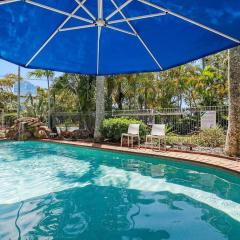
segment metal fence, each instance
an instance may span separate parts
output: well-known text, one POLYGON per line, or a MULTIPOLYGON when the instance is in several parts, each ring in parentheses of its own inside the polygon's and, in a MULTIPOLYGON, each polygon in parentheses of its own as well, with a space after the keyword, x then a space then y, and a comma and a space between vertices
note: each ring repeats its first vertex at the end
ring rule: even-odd
POLYGON ((205 107, 193 108, 185 108, 181 109, 175 108, 166 108, 158 110, 149 109, 147 110, 134 111, 130 110, 122 111, 113 111, 112 116, 123 116, 135 118, 139 119, 143 121, 148 125, 156 123, 162 123, 167 125, 169 130, 177 134, 183 135, 190 134, 200 131, 201 125, 201 117, 203 113, 210 111, 216 112, 216 121, 217 125, 221 127, 225 130, 227 130, 228 124, 228 106, 203 106, 205 107))
POLYGON ((86 129, 92 132, 94 131, 95 121, 95 112, 84 113, 74 112, 70 113, 66 112, 54 112, 56 113, 52 113, 52 121, 54 126, 59 127, 66 130, 76 129, 86 129))
MULTIPOLYGON (((217 125, 221 127, 226 131, 228 126, 228 106, 203 106, 205 107, 193 108, 185 108, 181 109, 175 108, 167 108, 156 110, 157 109, 135 110, 114 110, 110 112, 106 112, 105 115, 106 118, 115 117, 127 117, 136 119, 140 119, 148 125, 151 125, 155 123, 163 123, 167 125, 168 130, 177 134, 182 135, 187 135, 195 133, 200 131, 201 125, 201 117, 204 112, 211 111, 216 111, 216 119, 217 125)), ((83 129, 87 129, 93 132, 95 121, 95 112, 91 112, 86 114, 80 113, 66 113, 61 112, 52 114, 53 121, 56 126, 68 129, 72 127, 83 129)))

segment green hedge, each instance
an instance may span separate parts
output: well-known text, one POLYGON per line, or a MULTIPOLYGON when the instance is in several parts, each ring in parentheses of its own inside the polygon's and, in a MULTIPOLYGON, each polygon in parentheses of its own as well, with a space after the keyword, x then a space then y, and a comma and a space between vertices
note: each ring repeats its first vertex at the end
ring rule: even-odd
POLYGON ((106 139, 113 141, 119 141, 121 138, 121 134, 123 133, 127 133, 129 124, 140 124, 140 136, 143 137, 149 132, 149 130, 147 126, 143 121, 129 118, 119 117, 121 118, 113 118, 105 119, 102 124, 100 129, 102 136, 106 139))

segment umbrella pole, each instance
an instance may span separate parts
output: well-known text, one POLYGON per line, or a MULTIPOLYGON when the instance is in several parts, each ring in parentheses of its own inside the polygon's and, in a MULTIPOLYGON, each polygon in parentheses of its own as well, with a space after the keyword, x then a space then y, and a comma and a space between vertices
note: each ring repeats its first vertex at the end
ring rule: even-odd
POLYGON ((94 137, 95 141, 100 141, 101 137, 100 127, 104 118, 105 114, 105 104, 104 87, 104 83, 105 77, 103 76, 97 76, 96 79, 96 111, 95 124, 94 137))
POLYGON ((21 73, 20 66, 18 66, 18 83, 17 88, 18 86, 17 91, 18 89, 17 94, 17 116, 18 120, 20 117, 21 105, 20 101, 21 101, 20 97, 21 99, 20 94, 20 83, 21 73))

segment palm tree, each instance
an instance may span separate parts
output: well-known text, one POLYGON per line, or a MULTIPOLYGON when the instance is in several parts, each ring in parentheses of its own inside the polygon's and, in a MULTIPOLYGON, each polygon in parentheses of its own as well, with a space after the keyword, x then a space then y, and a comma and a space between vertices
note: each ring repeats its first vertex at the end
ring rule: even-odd
POLYGON ((47 95, 44 89, 38 88, 37 89, 37 94, 36 96, 32 96, 31 94, 28 95, 24 103, 25 109, 25 115, 31 117, 36 117, 40 119, 41 121, 45 121, 46 119, 45 120, 46 115, 45 114, 47 110, 48 107, 47 102, 47 95))
POLYGON ((229 51, 229 67, 228 71, 229 89, 229 124, 226 141, 225 151, 228 155, 233 156, 240 156, 240 47, 237 47, 230 50, 229 51))
MULTIPOLYGON (((94 93, 95 95, 95 77, 86 75, 74 74, 63 74, 65 75, 59 77, 55 79, 55 80, 52 88, 54 93, 60 95, 64 90, 64 94, 75 97, 76 101, 76 103, 75 107, 76 107, 80 117, 80 120, 84 123, 84 127, 88 130, 88 121, 87 117, 92 110, 94 110, 95 98, 94 93)), ((68 110, 72 108, 71 106, 71 102, 68 102, 68 110)), ((79 128, 81 127, 81 123, 79 120, 79 128)))
POLYGON ((105 100, 104 93, 104 83, 105 77, 103 76, 98 76, 96 80, 96 113, 95 124, 94 139, 97 141, 99 141, 101 137, 100 128, 100 127, 105 115, 105 103, 104 98, 105 100))
POLYGON ((51 128, 51 105, 50 88, 50 78, 51 80, 54 76, 54 72, 49 70, 42 70, 38 69, 36 70, 35 70, 29 73, 29 76, 32 77, 40 78, 45 77, 47 78, 48 92, 48 127, 51 128))

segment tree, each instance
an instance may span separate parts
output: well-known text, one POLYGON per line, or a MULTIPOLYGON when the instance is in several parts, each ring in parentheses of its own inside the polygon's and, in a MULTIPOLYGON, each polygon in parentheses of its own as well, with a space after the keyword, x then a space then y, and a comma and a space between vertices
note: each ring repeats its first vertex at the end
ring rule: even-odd
POLYGON ((55 85, 55 82, 54 82, 51 88, 52 104, 52 111, 55 112, 77 112, 78 110, 78 101, 77 97, 73 92, 66 88, 63 88, 60 86, 55 85))
MULTIPOLYGON (((66 74, 55 79, 52 87, 52 91, 57 95, 56 98, 61 99, 60 97, 68 95, 68 98, 63 100, 65 101, 69 98, 69 101, 65 103, 67 108, 63 109, 62 103, 56 103, 56 108, 59 109, 59 107, 63 111, 68 111, 75 108, 80 115, 81 120, 84 124, 86 129, 88 125, 87 120, 87 116, 91 111, 95 110, 95 77, 86 75, 72 74, 66 74), (75 100, 76 105, 73 106, 72 98, 70 101, 70 99, 72 96, 75 100)), ((80 121, 79 126, 80 128, 80 121)))
POLYGON ((174 71, 178 69, 173 69, 173 71, 170 70, 160 73, 159 80, 157 83, 157 90, 156 88, 157 95, 158 100, 157 98, 158 105, 157 103, 158 108, 167 108, 176 107, 176 94, 177 96, 176 87, 176 79, 178 79, 179 78, 175 76, 175 72, 174 71))
POLYGON ((138 97, 138 108, 142 109, 155 108, 158 106, 158 102, 157 95, 158 86, 157 75, 153 73, 144 73, 140 74, 137 74, 136 77, 136 86, 137 90, 136 92, 137 96, 134 98, 138 97))
POLYGON ((106 90, 106 94, 105 107, 107 111, 112 111, 113 105, 113 95, 115 87, 115 77, 113 76, 108 76, 110 77, 106 77, 105 80, 106 90))
POLYGON ((212 106, 223 105, 227 98, 227 81, 219 71, 219 70, 212 66, 208 65, 209 66, 206 66, 204 70, 202 70, 201 74, 198 79, 198 82, 196 86, 196 89, 198 96, 199 105, 206 106, 212 106))
POLYGON ((105 100, 104 91, 104 83, 105 77, 103 76, 98 76, 96 80, 96 113, 95 124, 94 139, 97 141, 99 141, 101 137, 100 128, 100 127, 105 115, 105 107, 104 98, 105 100))
POLYGON ((122 110, 123 109, 124 93, 123 88, 124 76, 122 75, 117 75, 119 76, 115 76, 115 80, 116 84, 115 84, 116 86, 114 94, 114 99, 116 103, 119 110, 122 110))
POLYGON ((37 94, 36 96, 32 96, 30 93, 26 98, 26 99, 24 103, 25 110, 24 111, 24 115, 28 116, 29 117, 36 117, 40 119, 42 121, 46 121, 46 113, 48 109, 48 104, 47 100, 48 94, 45 90, 41 88, 37 88, 37 94))
POLYGON ((45 77, 47 78, 48 92, 48 126, 49 128, 53 127, 51 125, 51 104, 50 87, 50 78, 51 80, 54 76, 54 72, 49 70, 42 70, 38 69, 36 70, 35 70, 29 73, 29 76, 32 77, 40 78, 45 77))
POLYGON ((4 108, 6 112, 7 112, 15 111, 16 110, 17 102, 16 103, 17 98, 15 94, 14 96, 13 90, 14 84, 17 82, 18 76, 14 74, 7 74, 1 79, 0 80, 0 108, 4 108))
POLYGON ((225 151, 228 155, 233 156, 240 156, 240 47, 237 47, 230 50, 229 51, 229 68, 228 72, 229 86, 229 123, 226 141, 225 151))

